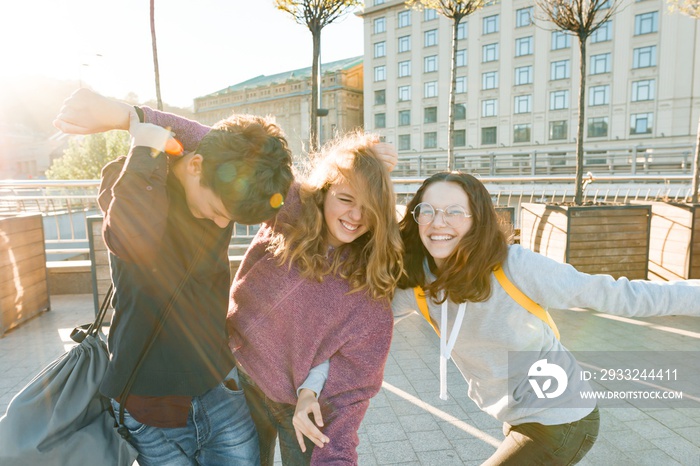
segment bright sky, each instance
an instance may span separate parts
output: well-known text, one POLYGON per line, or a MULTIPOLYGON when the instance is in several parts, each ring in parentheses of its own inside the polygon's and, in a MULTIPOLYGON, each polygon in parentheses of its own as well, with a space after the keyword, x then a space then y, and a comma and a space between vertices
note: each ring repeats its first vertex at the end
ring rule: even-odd
MULTIPOLYGON (((149 19, 149 0, 1 0, 0 5, 0 85, 6 91, 29 75, 41 75, 86 83, 103 94, 121 98, 134 91, 141 102, 155 97, 155 89, 149 19)), ((273 0, 155 0, 156 28, 162 99, 169 104, 190 107, 193 99, 262 74, 268 75, 310 66, 312 57, 311 35, 306 27, 298 24, 287 13, 274 9, 273 0)), ((363 54, 362 20, 351 13, 325 28, 322 34, 322 59, 323 63, 363 54)))

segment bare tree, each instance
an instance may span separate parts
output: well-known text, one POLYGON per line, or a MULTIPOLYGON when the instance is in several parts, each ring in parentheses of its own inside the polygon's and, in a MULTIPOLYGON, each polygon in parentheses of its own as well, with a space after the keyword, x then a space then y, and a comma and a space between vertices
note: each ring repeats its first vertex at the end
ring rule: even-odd
POLYGON ((455 169, 454 144, 454 127, 455 117, 454 113, 457 72, 457 67, 456 63, 457 57, 458 37, 458 30, 461 20, 470 15, 493 0, 405 0, 406 7, 413 7, 420 10, 426 8, 434 9, 438 13, 452 21, 451 66, 450 74, 451 78, 451 85, 449 93, 448 124, 448 140, 447 169, 451 171, 455 169))
POLYGON ((150 0, 150 25, 152 42, 152 46, 154 66, 155 80, 156 92, 157 106, 158 110, 163 110, 163 106, 160 89, 160 81, 159 70, 156 41, 155 22, 154 4, 155 0, 150 0))
POLYGON ((544 16, 544 20, 552 22, 558 29, 576 37, 579 43, 580 61, 580 83, 578 97, 578 122, 576 144, 576 175, 574 204, 582 205, 583 185, 583 145, 585 118, 586 60, 586 45, 587 39, 616 13, 621 4, 621 0, 534 0, 544 16))
MULTIPOLYGON (((700 0, 667 0, 669 5, 669 9, 673 12, 677 11, 681 13, 697 20, 700 20, 700 0)), ((696 139, 696 143, 693 166, 692 194, 691 199, 692 203, 698 203, 698 190, 700 186, 700 120, 699 118, 696 139)))
POLYGON ((309 29, 312 35, 313 46, 312 73, 312 90, 310 124, 310 150, 315 152, 320 146, 320 133, 318 125, 318 112, 321 102, 321 69, 320 57, 321 33, 323 28, 348 12, 351 8, 362 4, 362 0, 274 0, 277 8, 290 14, 297 23, 304 25, 309 29))

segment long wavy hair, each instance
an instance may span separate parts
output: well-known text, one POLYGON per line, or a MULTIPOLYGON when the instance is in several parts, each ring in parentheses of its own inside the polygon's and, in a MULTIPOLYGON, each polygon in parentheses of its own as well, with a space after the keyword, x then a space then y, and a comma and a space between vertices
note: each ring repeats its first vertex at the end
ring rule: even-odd
POLYGON ((300 184, 301 214, 293 225, 282 225, 281 232, 273 240, 270 248, 281 264, 296 265, 303 276, 321 281, 327 274, 335 274, 349 281, 352 292, 367 290, 372 298, 379 299, 392 297, 402 269, 402 246, 396 218, 396 199, 389 173, 373 147, 374 137, 356 132, 337 139, 322 149, 321 153, 312 159, 310 172, 300 184), (367 232, 349 244, 343 244, 329 254, 327 239, 329 234, 323 213, 326 194, 332 186, 346 181, 355 191, 357 201, 361 206, 362 218, 368 228, 367 232))
POLYGON ((483 184, 471 175, 459 172, 440 172, 425 180, 407 206, 406 213, 400 224, 400 230, 405 249, 404 260, 406 272, 399 284, 399 288, 410 288, 420 285, 435 302, 440 303, 447 299, 456 303, 469 302, 483 302, 491 296, 491 274, 494 268, 505 260, 507 255, 508 239, 497 215, 489 193, 483 184), (472 227, 459 242, 455 249, 446 259, 439 269, 423 244, 419 234, 419 226, 415 221, 411 213, 419 203, 423 202, 423 197, 427 188, 437 182, 447 182, 459 185, 468 196, 469 211, 472 215, 472 227), (426 257, 431 270, 436 274, 437 280, 427 285, 423 265, 426 257), (445 293, 440 300, 440 290, 445 293))

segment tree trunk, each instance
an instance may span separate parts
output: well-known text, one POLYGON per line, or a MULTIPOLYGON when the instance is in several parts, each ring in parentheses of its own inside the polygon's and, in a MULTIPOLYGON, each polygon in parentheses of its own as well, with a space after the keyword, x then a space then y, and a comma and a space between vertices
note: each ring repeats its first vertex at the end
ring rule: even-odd
POLYGON ((153 59, 154 65, 155 80, 156 92, 157 106, 158 110, 163 110, 163 105, 161 97, 160 86, 160 82, 158 60, 157 53, 156 36, 155 27, 154 4, 155 0, 150 0, 150 23, 152 42, 153 59))
POLYGON ((578 206, 582 205, 583 197, 583 175, 584 157, 583 144, 585 121, 585 99, 586 77, 586 40, 579 37, 580 59, 580 80, 578 102, 579 106, 578 119, 576 154, 576 168, 575 191, 574 203, 578 206))
POLYGON ((321 35, 321 28, 317 26, 309 28, 311 29, 313 45, 312 76, 311 102, 310 121, 310 152, 316 152, 320 147, 320 137, 318 113, 321 102, 321 62, 320 57, 321 35))
POLYGON ((447 164, 447 170, 451 171, 455 170, 454 139, 454 127, 455 123, 454 114, 457 69, 456 64, 456 56, 458 44, 457 36, 458 28, 461 18, 454 18, 453 22, 452 35, 451 66, 450 75, 451 73, 451 85, 449 93, 448 124, 448 141, 447 164))
POLYGON ((698 194, 700 174, 700 120, 699 118, 696 140, 696 144, 693 165, 692 195, 691 202, 696 204, 698 201, 698 194))

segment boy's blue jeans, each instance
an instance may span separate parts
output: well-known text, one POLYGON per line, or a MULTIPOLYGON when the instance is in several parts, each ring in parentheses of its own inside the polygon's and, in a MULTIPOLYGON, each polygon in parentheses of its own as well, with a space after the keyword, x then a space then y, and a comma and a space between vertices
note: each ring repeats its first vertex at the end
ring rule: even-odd
MULTIPOLYGON (((131 433, 129 441, 139 452, 138 460, 139 466, 183 466, 198 465, 209 466, 234 464, 243 466, 260 464, 257 434, 242 390, 231 390, 222 383, 200 396, 193 397, 192 403, 186 426, 177 428, 161 428, 149 426, 138 422, 125 411, 124 423, 131 433)), ((235 367, 226 378, 235 380, 241 387, 235 367)), ((111 399, 115 413, 119 413, 119 403, 111 399)))

